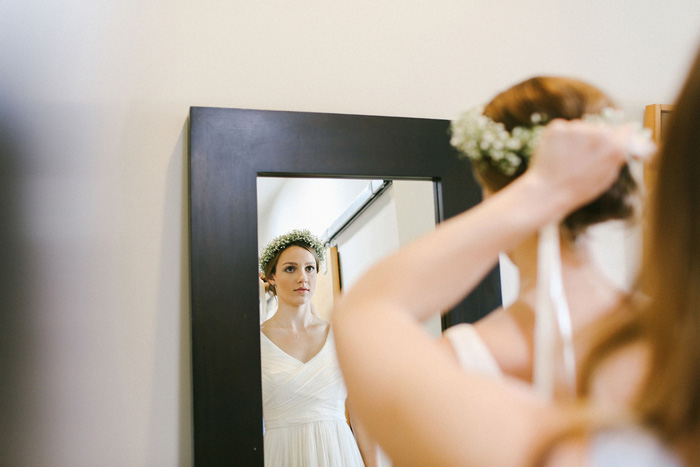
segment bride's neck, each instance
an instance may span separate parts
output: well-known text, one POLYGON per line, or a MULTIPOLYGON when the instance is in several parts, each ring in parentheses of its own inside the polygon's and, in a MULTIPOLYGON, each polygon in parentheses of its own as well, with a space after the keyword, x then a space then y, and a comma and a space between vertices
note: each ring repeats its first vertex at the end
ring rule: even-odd
MULTIPOLYGON (((567 300, 572 316, 572 320, 578 321, 580 325, 593 321, 601 314, 614 305, 623 297, 623 291, 609 279, 605 275, 600 269, 595 261, 589 245, 585 238, 574 240, 564 236, 560 236, 560 245, 562 280, 567 300)), ((534 311, 536 302, 538 235, 533 235, 515 248, 508 255, 512 261, 518 268, 520 276, 520 287, 518 300, 527 303, 534 311)))
POLYGON ((310 303, 299 306, 294 306, 281 302, 273 318, 276 318, 277 324, 283 327, 291 328, 296 330, 306 328, 313 324, 315 320, 315 316, 312 312, 310 303))

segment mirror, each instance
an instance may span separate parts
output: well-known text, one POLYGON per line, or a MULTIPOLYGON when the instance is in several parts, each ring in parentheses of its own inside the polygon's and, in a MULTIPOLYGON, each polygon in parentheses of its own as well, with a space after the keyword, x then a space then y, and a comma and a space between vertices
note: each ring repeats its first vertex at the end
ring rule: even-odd
MULTIPOLYGON (((326 260, 317 273, 312 299, 313 314, 329 323, 335 302, 367 269, 387 255, 435 228, 435 206, 433 182, 428 180, 377 180, 321 178, 257 177, 258 234, 258 252, 273 239, 296 228, 306 228, 322 240, 326 248, 326 260)), ((323 351, 302 365, 271 335, 261 335, 261 376, 263 399, 264 449, 272 449, 290 465, 301 465, 298 457, 304 450, 290 433, 291 427, 275 429, 274 424, 280 425, 280 420, 303 418, 312 412, 318 416, 313 430, 298 427, 297 435, 316 433, 316 443, 325 438, 321 433, 345 440, 337 445, 352 449, 347 445, 353 437, 347 412, 336 391, 328 390, 342 385, 334 366, 323 351), (273 419, 273 429, 269 423, 273 419)), ((278 312, 279 299, 261 289, 260 323, 262 329, 278 312)), ((426 331, 436 339, 442 332, 440 316, 436 315, 425 323, 426 331)), ((326 455, 337 456, 340 452, 330 448, 326 455)), ((331 457, 337 462, 348 459, 331 457)))
MULTIPOLYGON (((263 465, 262 414, 259 349, 260 343, 257 274, 257 177, 289 177, 400 180, 423 180, 432 182, 436 223, 440 222, 478 203, 482 196, 468 166, 457 158, 448 136, 449 120, 194 107, 190 111, 190 262, 194 457, 196 465, 263 465)), ((443 328, 461 322, 473 322, 501 304, 499 270, 493 270, 476 290, 442 317, 443 328)))

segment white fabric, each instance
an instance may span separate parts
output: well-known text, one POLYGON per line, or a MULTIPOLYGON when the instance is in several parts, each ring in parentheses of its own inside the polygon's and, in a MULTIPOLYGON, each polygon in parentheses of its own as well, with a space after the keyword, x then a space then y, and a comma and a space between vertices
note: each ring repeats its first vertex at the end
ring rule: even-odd
POLYGON ((467 370, 489 375, 494 376, 502 377, 503 373, 492 354, 475 329, 472 324, 462 323, 451 327, 444 331, 443 335, 447 338, 455 352, 461 367, 467 370))
POLYGON ((647 467, 679 467, 684 464, 650 433, 638 428, 629 428, 620 430, 603 431, 594 437, 591 449, 591 466, 596 467, 613 467, 624 466, 647 467))
POLYGON ((264 441, 265 467, 341 467, 364 466, 361 455, 345 417, 345 402, 347 392, 338 364, 331 330, 321 351, 305 364, 283 351, 261 332, 261 351, 263 407, 265 429, 264 441))
POLYGON ((563 287, 561 268, 561 260, 559 236, 559 221, 549 224, 540 230, 538 244, 537 267, 536 313, 534 339, 533 384, 537 392, 544 397, 551 400, 554 394, 555 369, 559 360, 564 362, 564 378, 571 395, 575 394, 576 380, 576 373, 571 322, 569 309, 563 287))

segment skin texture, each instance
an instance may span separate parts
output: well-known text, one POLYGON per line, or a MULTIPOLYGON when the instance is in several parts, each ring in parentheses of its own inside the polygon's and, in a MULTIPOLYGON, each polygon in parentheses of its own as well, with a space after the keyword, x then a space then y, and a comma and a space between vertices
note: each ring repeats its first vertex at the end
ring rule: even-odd
MULTIPOLYGON (((348 388, 350 402, 372 437, 377 440, 397 465, 527 465, 540 445, 569 421, 566 410, 541 401, 519 384, 503 384, 462 370, 440 345, 426 334, 419 324, 438 310, 450 308, 472 289, 497 260, 499 251, 509 251, 548 223, 557 221, 570 211, 592 199, 612 184, 625 160, 625 146, 630 134, 628 129, 615 130, 574 122, 553 121, 546 129, 531 167, 523 176, 476 207, 443 223, 434 231, 376 265, 351 289, 337 306, 333 318, 338 355, 348 388)), ((573 449, 564 453, 570 466, 580 455, 573 449)))

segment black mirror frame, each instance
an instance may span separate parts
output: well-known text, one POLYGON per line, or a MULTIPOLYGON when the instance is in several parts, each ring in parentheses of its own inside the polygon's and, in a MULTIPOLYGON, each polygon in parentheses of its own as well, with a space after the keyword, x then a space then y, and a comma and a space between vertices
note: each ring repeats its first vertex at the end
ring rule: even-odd
MULTIPOLYGON (((448 120, 200 107, 191 107, 190 112, 189 166, 190 172, 190 263, 194 454, 195 465, 263 465, 262 410, 259 349, 259 319, 257 273, 257 209, 256 180, 258 176, 411 179, 434 180, 437 223, 476 205, 481 199, 481 193, 468 165, 459 159, 449 143, 448 120)), ((464 301, 443 316, 443 329, 460 322, 473 322, 501 305, 500 278, 496 267, 464 301)))

